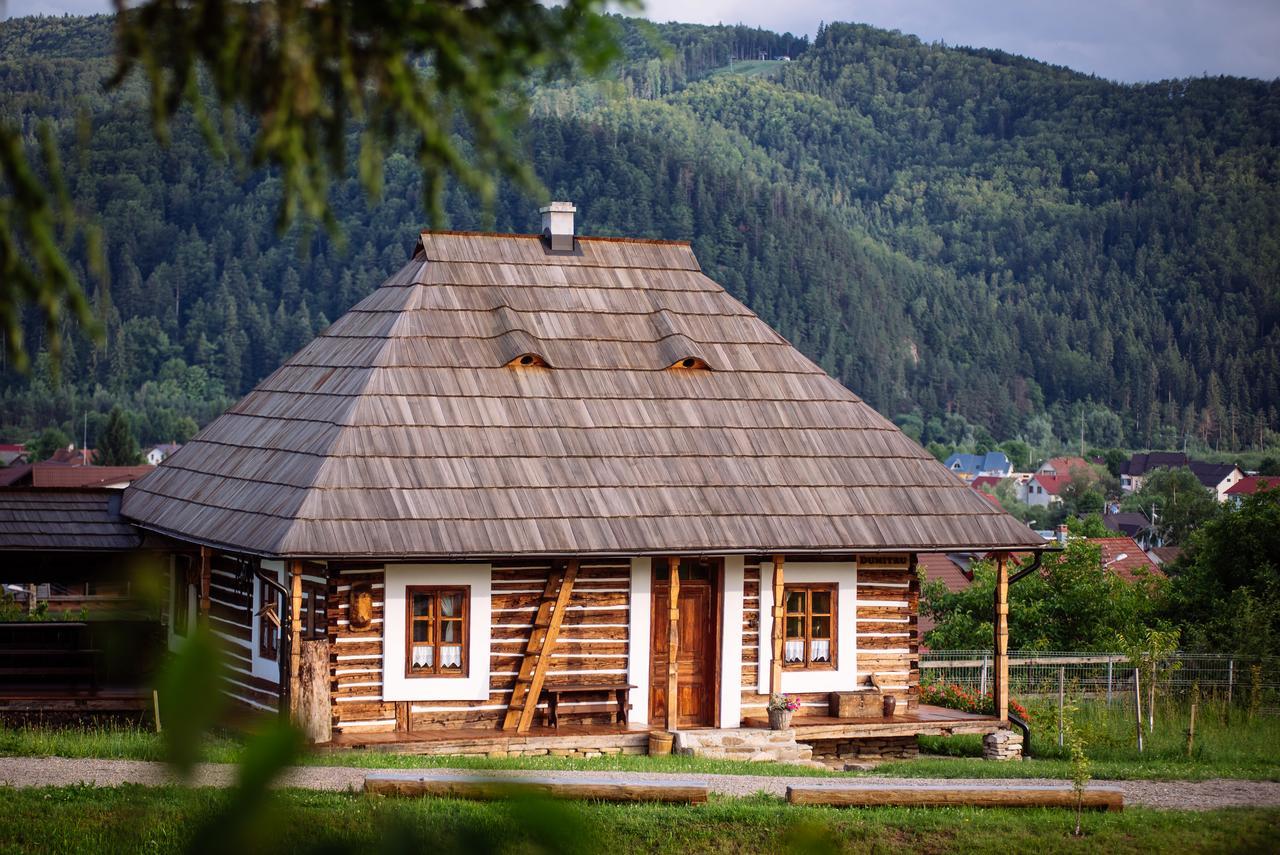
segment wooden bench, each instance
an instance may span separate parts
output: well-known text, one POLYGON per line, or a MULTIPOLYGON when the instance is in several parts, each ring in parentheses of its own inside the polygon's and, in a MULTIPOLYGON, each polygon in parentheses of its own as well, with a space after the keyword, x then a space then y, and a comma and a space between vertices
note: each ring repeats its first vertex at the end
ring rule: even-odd
POLYGON ((624 681, 604 683, 568 682, 557 681, 544 683, 543 694, 547 702, 547 721, 550 726, 558 728, 558 706, 561 695, 604 693, 611 695, 611 699, 603 703, 573 710, 577 712, 597 713, 602 712, 614 712, 618 724, 627 725, 630 706, 628 698, 629 692, 634 686, 624 681))
MULTIPOLYGON (((815 783, 788 786, 786 796, 788 803, 800 805, 847 806, 853 807, 910 806, 938 807, 953 806, 991 807, 1076 807, 1076 795, 1071 787, 1017 786, 1007 785, 995 788, 978 785, 922 786, 894 786, 815 783)), ((1123 810, 1123 795, 1119 790, 1089 787, 1084 791, 1081 803, 1085 809, 1107 811, 1123 810)))
POLYGON ((567 799, 585 799, 612 802, 656 802, 686 804, 701 804, 707 802, 708 786, 706 781, 689 780, 639 781, 619 776, 591 774, 575 774, 571 777, 559 777, 530 775, 508 776, 490 776, 443 772, 370 773, 365 779, 364 791, 371 794, 398 796, 426 796, 483 800, 506 799, 528 794, 567 799))

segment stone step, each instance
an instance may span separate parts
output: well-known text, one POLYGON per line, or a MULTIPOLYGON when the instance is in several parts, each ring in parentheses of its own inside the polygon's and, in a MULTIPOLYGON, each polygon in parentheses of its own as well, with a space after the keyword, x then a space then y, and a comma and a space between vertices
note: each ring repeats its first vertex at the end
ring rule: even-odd
POLYGON ((778 731, 750 728, 737 729, 680 731, 676 733, 673 750, 677 753, 714 759, 734 759, 761 762, 805 763, 811 761, 813 753, 810 745, 796 742, 795 731, 778 731))

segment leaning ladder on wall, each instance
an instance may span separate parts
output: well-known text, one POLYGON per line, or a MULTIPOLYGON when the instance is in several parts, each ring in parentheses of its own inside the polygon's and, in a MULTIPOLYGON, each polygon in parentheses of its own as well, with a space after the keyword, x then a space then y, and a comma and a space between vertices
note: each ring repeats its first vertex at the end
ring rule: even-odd
POLYGON ((570 560, 565 568, 553 567, 541 597, 529 639, 513 689, 512 697, 503 722, 503 730, 509 730, 514 726, 518 732, 527 732, 530 728, 551 658, 578 570, 578 560, 570 560))

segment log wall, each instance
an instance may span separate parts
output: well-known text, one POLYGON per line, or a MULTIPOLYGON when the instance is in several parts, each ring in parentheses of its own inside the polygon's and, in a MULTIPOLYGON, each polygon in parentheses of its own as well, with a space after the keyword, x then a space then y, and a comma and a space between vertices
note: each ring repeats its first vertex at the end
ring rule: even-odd
MULTIPOLYGON (((276 672, 269 677, 262 674, 262 659, 254 641, 254 627, 258 620, 257 612, 261 605, 256 598, 259 582, 255 575, 260 566, 258 559, 215 553, 211 561, 209 628, 222 644, 227 669, 222 681, 222 688, 236 706, 250 711, 273 712, 279 711, 284 693, 276 672), (255 658, 259 664, 259 673, 255 674, 253 669, 255 658)), ((304 582, 325 585, 322 566, 311 564, 311 573, 302 575, 304 582)), ((277 648, 282 656, 285 646, 282 642, 277 648)), ((287 576, 279 579, 288 588, 287 576)))
MULTIPOLYGON (((491 655, 489 663, 490 695, 486 701, 437 701, 391 702, 382 700, 383 643, 382 626, 384 611, 382 566, 337 568, 330 573, 329 598, 330 665, 334 732, 364 733, 397 730, 424 730, 441 727, 499 727, 510 698, 520 661, 531 632, 534 614, 551 569, 550 560, 493 562, 491 571, 492 601, 491 655), (374 593, 373 625, 365 632, 352 631, 345 618, 352 583, 370 582, 374 593)), ((630 605, 630 563, 628 559, 583 560, 552 656, 548 679, 562 678, 581 682, 618 680, 627 676, 630 605)), ((597 705, 594 697, 586 696, 559 704, 562 721, 604 721, 608 716, 599 712, 586 716, 575 713, 575 708, 588 709, 597 705)), ((632 704, 644 703, 647 699, 632 697, 632 704)))
MULTIPOLYGON (((857 686, 838 687, 844 692, 870 688, 870 677, 875 674, 887 691, 899 696, 899 709, 916 709, 919 683, 918 650, 918 613, 919 583, 913 556, 909 566, 901 569, 870 569, 876 565, 873 555, 863 559, 872 567, 859 566, 857 580, 856 650, 857 686)), ((771 616, 760 614, 760 589, 762 574, 766 584, 771 581, 772 563, 748 559, 744 567, 742 686, 742 716, 766 716, 768 696, 757 692, 759 669, 759 639, 762 632, 767 636, 771 631, 771 616)), ((827 716, 829 709, 829 692, 797 693, 802 702, 796 716, 827 716)))
POLYGON ((253 658, 256 654, 252 642, 252 623, 255 619, 253 592, 258 580, 246 576, 240 562, 221 554, 215 554, 211 562, 209 629, 222 643, 226 670, 222 682, 222 688, 236 706, 257 711, 275 711, 279 709, 281 694, 279 681, 260 677, 253 673, 253 658))

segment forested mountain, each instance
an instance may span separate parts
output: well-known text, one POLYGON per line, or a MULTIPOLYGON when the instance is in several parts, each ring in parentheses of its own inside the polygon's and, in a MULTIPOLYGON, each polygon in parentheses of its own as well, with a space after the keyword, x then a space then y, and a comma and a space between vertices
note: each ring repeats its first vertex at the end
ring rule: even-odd
MULTIPOLYGON (((961 444, 1021 436, 1042 449, 1085 428, 1090 445, 1172 446, 1188 437, 1219 448, 1255 447, 1280 426, 1280 84, 1212 77, 1128 87, 994 51, 949 48, 865 26, 836 24, 808 41, 740 27, 644 26, 620 20, 628 56, 608 81, 568 82, 538 91, 523 141, 540 177, 557 197, 575 200, 583 233, 691 239, 705 270, 842 381, 925 440, 961 444)), ((0 111, 31 133, 42 118, 58 127, 69 181, 80 209, 96 215, 108 237, 111 281, 94 292, 109 334, 100 348, 68 328, 61 386, 53 384, 45 359, 28 378, 0 370, 1 433, 19 440, 49 423, 77 429, 88 412, 91 438, 115 401, 134 413, 140 441, 181 439, 243 392, 404 262, 422 216, 414 161, 399 153, 389 157, 382 200, 368 203, 354 180, 335 189, 342 239, 317 230, 276 233, 277 179, 214 158, 192 124, 177 126, 168 148, 153 142, 140 82, 107 94, 99 85, 111 70, 110 18, 17 19, 0 24, 0 111)), ((447 200, 451 228, 534 231, 538 201, 505 191, 490 215, 459 190, 447 200)), ((42 331, 32 317, 28 339, 39 351, 42 331)))

